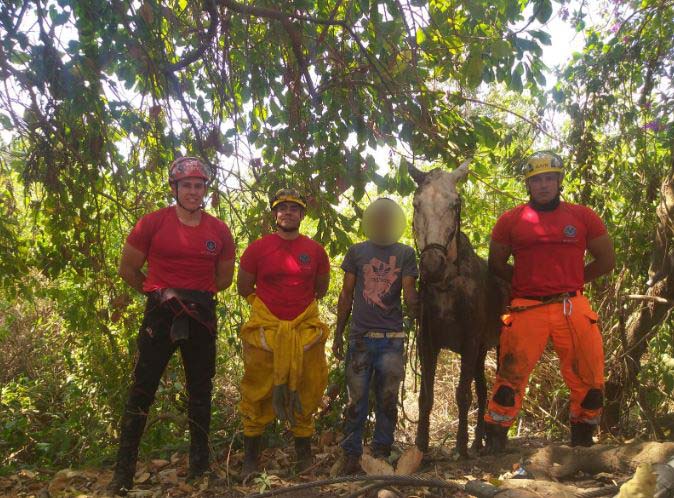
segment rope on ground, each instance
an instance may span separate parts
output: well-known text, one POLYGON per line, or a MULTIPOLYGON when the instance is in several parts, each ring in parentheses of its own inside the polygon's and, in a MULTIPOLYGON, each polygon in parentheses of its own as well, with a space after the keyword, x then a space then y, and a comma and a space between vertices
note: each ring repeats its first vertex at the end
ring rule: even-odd
POLYGON ((279 488, 256 494, 247 496, 247 498, 264 498, 291 493, 306 489, 343 483, 366 482, 374 482, 379 481, 383 484, 394 484, 400 486, 413 486, 437 488, 452 489, 456 491, 465 491, 462 485, 435 478, 427 478, 415 476, 391 475, 361 475, 359 476, 345 476, 305 483, 294 486, 283 488, 279 488))

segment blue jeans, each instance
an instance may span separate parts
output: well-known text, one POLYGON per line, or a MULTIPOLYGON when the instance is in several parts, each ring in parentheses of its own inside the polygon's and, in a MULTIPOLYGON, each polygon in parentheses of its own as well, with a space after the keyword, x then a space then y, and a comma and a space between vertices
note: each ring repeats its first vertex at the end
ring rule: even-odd
POLYGON ((345 437, 341 445, 346 454, 358 456, 362 454, 363 428, 368 415, 368 400, 371 380, 373 381, 376 403, 375 415, 376 419, 372 447, 390 449, 394 439, 394 432, 397 421, 397 401, 399 388, 404 372, 404 362, 403 358, 404 340, 400 338, 393 339, 385 338, 370 338, 360 337, 349 342, 346 360, 346 379, 349 397, 345 420, 345 437))

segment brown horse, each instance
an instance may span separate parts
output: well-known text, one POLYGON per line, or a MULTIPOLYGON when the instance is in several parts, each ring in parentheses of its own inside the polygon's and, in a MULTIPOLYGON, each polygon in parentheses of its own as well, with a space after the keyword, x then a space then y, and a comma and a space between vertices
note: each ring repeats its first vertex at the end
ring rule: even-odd
POLYGON ((411 166, 410 174, 418 185, 414 198, 414 230, 417 247, 420 252, 420 284, 422 308, 418 345, 421 367, 421 384, 419 402, 419 422, 416 439, 417 446, 423 451, 427 451, 429 442, 429 418, 433 403, 433 389, 439 349, 446 348, 461 355, 460 377, 456 392, 459 415, 456 450, 463 457, 468 455, 468 414, 472 399, 472 383, 474 379, 479 411, 472 449, 482 449, 484 436, 484 415, 487 399, 487 387, 484 372, 485 359, 488 349, 497 345, 500 331, 500 317, 509 301, 509 289, 506 283, 489 273, 486 262, 475 253, 467 237, 460 230, 461 200, 456 188, 457 182, 467 177, 469 160, 451 172, 437 169, 425 173, 411 166))

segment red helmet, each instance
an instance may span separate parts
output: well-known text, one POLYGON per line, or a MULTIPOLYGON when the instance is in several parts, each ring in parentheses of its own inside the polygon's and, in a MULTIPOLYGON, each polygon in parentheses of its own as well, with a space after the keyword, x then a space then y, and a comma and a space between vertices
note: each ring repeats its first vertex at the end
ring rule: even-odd
POLYGON ((193 157, 182 157, 175 160, 171 163, 169 177, 169 183, 172 184, 182 179, 191 177, 194 178, 202 178, 205 182, 209 182, 210 178, 207 167, 199 158, 193 157))

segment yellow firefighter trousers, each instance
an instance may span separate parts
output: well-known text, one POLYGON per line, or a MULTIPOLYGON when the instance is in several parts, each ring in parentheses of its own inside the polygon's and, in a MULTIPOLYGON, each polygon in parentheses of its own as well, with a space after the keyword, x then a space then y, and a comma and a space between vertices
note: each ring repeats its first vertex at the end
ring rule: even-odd
POLYGON ((313 416, 320 403, 327 384, 328 371, 325 353, 325 343, 330 330, 319 318, 317 301, 313 301, 302 314, 291 321, 281 320, 271 313, 262 301, 252 294, 248 299, 252 307, 251 317, 240 330, 243 346, 244 374, 241 385, 241 401, 239 407, 242 416, 245 436, 256 436, 262 434, 265 428, 275 417, 272 402, 272 387, 286 384, 289 391, 298 393, 302 413, 295 411, 295 423, 291 428, 295 437, 310 437, 314 432, 313 416))

